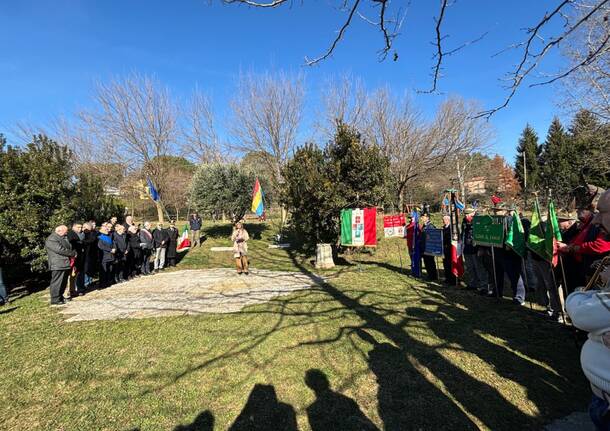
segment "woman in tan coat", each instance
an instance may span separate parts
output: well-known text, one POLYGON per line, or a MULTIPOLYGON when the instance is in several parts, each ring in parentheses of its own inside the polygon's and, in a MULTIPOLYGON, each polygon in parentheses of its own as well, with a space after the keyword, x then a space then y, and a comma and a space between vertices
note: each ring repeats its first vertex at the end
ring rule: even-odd
POLYGON ((231 239, 233 242, 233 247, 234 257, 236 261, 237 273, 240 274, 244 273, 247 275, 249 274, 248 265, 247 250, 248 252, 247 242, 249 239, 248 233, 241 222, 236 223, 236 224, 232 234, 231 239))

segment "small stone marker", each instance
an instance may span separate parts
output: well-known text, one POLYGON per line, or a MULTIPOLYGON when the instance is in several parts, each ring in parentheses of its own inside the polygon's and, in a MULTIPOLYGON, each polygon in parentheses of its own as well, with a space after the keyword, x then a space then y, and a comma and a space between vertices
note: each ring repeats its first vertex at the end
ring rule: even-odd
POLYGON ((211 246, 210 251, 215 252, 224 252, 233 251, 233 247, 212 247, 211 246))
POLYGON ((315 267, 318 269, 327 269, 334 268, 335 266, 332 255, 332 248, 330 244, 317 244, 316 251, 316 256, 315 267))
POLYGON ((267 247, 270 249, 286 249, 290 248, 290 243, 281 243, 279 244, 271 244, 267 247))

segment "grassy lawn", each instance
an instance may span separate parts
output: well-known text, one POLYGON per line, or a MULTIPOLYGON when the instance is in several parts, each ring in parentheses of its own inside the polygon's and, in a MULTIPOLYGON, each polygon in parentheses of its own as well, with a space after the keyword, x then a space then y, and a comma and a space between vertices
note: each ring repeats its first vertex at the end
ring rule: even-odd
MULTIPOLYGON (((579 351, 568 328, 543 320, 537 311, 513 305, 507 298, 499 302, 458 289, 426 284, 401 274, 398 250, 405 247, 401 239, 383 240, 374 254, 348 255, 335 270, 322 273, 327 279, 317 287, 230 314, 131 320, 65 323, 58 312, 48 307, 48 291, 25 295, 0 311, 0 368, 3 374, 0 395, 0 430, 119 430, 228 429, 240 415, 271 425, 267 429, 294 429, 290 417, 294 413, 299 430, 370 429, 372 424, 381 429, 538 429, 548 422, 585 407, 590 393, 578 362, 579 351)), ((291 251, 267 248, 273 231, 260 224, 249 224, 252 267, 264 269, 312 272, 309 259, 291 251)), ((201 247, 187 253, 177 269, 226 267, 232 265, 229 253, 211 253, 209 247, 228 245, 229 226, 217 224, 204 229, 207 238, 201 247)), ((241 419, 233 429, 243 429, 241 419)))

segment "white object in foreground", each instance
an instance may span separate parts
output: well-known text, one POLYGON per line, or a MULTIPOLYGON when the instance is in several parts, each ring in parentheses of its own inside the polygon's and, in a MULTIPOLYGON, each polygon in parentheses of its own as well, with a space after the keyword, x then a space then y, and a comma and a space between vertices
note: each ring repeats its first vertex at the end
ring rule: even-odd
POLYGON ((315 267, 318 269, 327 269, 334 268, 335 266, 332 255, 332 248, 330 244, 317 244, 316 251, 316 256, 315 267))

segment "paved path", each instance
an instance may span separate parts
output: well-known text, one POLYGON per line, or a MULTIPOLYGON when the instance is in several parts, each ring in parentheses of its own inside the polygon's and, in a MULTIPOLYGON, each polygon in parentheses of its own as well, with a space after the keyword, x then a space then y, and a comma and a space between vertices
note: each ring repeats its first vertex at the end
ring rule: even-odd
POLYGON ((61 313, 66 315, 68 322, 88 320, 107 320, 127 318, 140 318, 207 313, 225 313, 236 312, 249 305, 266 302, 275 297, 311 287, 314 283, 309 277, 301 273, 259 270, 253 269, 249 275, 237 275, 233 269, 188 270, 169 272, 143 277, 102 290, 94 291, 82 297, 75 298, 65 307, 61 308, 61 313))

